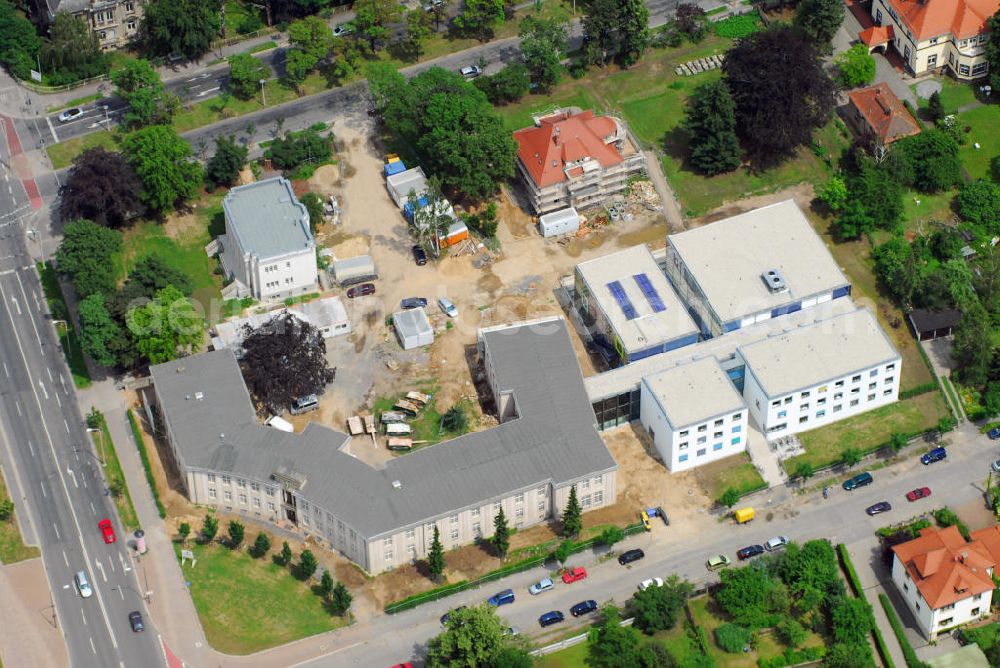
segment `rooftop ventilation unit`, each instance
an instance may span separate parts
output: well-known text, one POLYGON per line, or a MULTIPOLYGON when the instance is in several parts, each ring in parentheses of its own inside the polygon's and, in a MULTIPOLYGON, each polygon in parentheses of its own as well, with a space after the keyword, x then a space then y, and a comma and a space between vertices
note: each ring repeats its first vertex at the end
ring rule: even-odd
POLYGON ((774 294, 784 292, 788 290, 787 285, 781 273, 774 268, 763 273, 761 277, 771 293, 774 294))
POLYGON ((204 396, 203 392, 199 391, 197 391, 194 396, 196 400, 200 400, 199 401, 203 400, 204 396))
POLYGON ((402 485, 402 484, 399 480, 395 480, 392 482, 392 486, 396 489, 401 489, 402 485))

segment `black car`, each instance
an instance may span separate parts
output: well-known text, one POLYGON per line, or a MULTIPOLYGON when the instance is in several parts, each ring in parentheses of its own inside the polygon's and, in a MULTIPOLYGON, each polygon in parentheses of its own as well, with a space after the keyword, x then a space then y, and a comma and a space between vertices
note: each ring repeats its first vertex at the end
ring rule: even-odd
POLYGON ((640 549, 631 549, 621 554, 618 559, 619 565, 626 565, 644 558, 644 552, 640 549))
POLYGON ((133 632, 142 632, 144 628, 142 616, 139 611, 133 611, 128 614, 129 623, 133 632))
POLYGON ((365 283, 351 288, 347 290, 347 297, 352 299, 359 296, 367 296, 375 293, 375 285, 371 283, 365 283))
POLYGON ((890 503, 886 501, 876 503, 866 509, 866 513, 871 516, 873 516, 885 512, 891 511, 892 508, 890 503))
POLYGON ((599 608, 595 600, 585 600, 571 607, 570 611, 575 618, 595 611, 599 608))
POLYGON ((451 614, 460 610, 465 609, 466 606, 460 606, 456 608, 447 612, 441 616, 440 620, 441 626, 446 626, 448 621, 450 618, 451 614))
POLYGON ((540 616, 539 621, 541 627, 545 627, 564 621, 564 614, 560 611, 550 611, 540 616))
POLYGON ((422 297, 412 297, 401 300, 401 308, 405 310, 410 309, 427 306, 428 300, 422 297))
POLYGON ((764 553, 765 549, 762 545, 756 544, 741 548, 737 553, 738 560, 745 560, 764 553))
POLYGON ((415 262, 419 266, 426 265, 427 261, 427 255, 424 249, 419 245, 414 245, 412 248, 412 252, 415 262))

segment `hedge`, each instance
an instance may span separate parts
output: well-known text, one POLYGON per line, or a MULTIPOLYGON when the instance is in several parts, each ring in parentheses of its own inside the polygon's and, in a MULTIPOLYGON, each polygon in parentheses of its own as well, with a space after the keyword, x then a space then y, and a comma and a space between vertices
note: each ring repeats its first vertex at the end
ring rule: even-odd
MULTIPOLYGON (((856 597, 864 599, 863 589, 856 571, 850 558, 846 545, 840 543, 837 547, 838 552, 842 566, 846 574, 850 586, 856 597)), ((873 612, 870 612, 872 627, 872 632, 875 640, 876 648, 885 668, 895 668, 888 648, 885 642, 881 632, 874 618, 873 612)))
MULTIPOLYGON (((802 664, 815 662, 823 658, 826 653, 826 647, 809 647, 800 649, 787 648, 783 654, 769 659, 758 659, 758 668, 784 668, 790 666, 796 666, 802 664)), ((892 664, 891 661, 886 664, 889 668, 892 668, 892 664)))
POLYGON ((127 414, 133 432, 133 436, 143 464, 146 477, 150 490, 160 518, 165 520, 166 516, 165 508, 161 502, 151 467, 149 458, 142 435, 132 410, 128 409, 127 414))
POLYGON ((883 593, 879 593, 879 599, 895 635, 904 655, 908 668, 927 668, 927 665, 918 658, 914 649, 907 638, 901 623, 887 595, 883 593))
POLYGON ((937 381, 931 381, 899 392, 899 400, 903 400, 938 390, 939 388, 937 381))

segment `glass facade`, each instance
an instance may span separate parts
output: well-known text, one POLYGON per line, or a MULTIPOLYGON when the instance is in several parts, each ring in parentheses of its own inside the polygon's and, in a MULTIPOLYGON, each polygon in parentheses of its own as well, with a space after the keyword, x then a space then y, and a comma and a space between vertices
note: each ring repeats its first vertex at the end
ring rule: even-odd
POLYGON ((640 390, 636 389, 622 394, 597 401, 592 404, 599 430, 610 429, 639 419, 640 409, 640 390))

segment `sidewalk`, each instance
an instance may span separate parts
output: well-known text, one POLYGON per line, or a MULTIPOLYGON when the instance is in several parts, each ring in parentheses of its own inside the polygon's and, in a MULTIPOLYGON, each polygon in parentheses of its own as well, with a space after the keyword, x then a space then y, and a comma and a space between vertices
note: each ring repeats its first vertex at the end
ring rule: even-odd
POLYGON ((906 666, 905 657, 879 600, 879 593, 886 593, 872 562, 879 559, 880 544, 877 537, 872 536, 847 545, 849 555, 857 573, 866 600, 872 607, 876 623, 882 635, 894 664, 898 666, 906 666))
POLYGON ((3 604, 0 608, 0 661, 9 666, 68 666, 69 662, 62 630, 54 616, 48 583, 41 558, 36 558, 14 564, 0 566, 0 600, 3 604))

